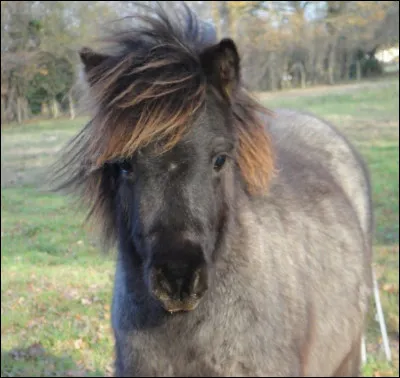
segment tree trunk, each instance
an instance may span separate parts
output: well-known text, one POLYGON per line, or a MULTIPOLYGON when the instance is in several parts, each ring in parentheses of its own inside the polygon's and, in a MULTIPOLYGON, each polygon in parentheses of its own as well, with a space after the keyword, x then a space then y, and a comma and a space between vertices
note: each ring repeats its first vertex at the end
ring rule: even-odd
POLYGON ((299 68, 300 74, 300 78, 301 88, 306 88, 306 72, 303 64, 301 64, 299 68))
POLYGON ((46 102, 42 102, 41 105, 41 115, 45 117, 49 117, 50 112, 49 111, 48 103, 46 102))
POLYGON ((16 104, 17 110, 17 123, 20 124, 22 123, 22 102, 20 97, 18 95, 16 104))
POLYGON ((290 74, 289 69, 289 65, 288 58, 286 57, 283 64, 283 74, 281 77, 281 89, 289 89, 291 86, 291 81, 288 80, 290 74))
MULTIPOLYGON (((311 41, 310 42, 309 46, 304 48, 309 51, 307 55, 306 53, 305 64, 305 68, 308 73, 308 82, 311 83, 314 81, 315 71, 315 66, 316 48, 316 44, 315 27, 313 27, 306 35, 307 40, 311 41)), ((307 86, 307 81, 306 84, 307 86)))
POLYGON ((346 57, 345 77, 345 80, 351 80, 351 70, 352 58, 352 54, 348 53, 346 57))
POLYGON ((30 117, 30 110, 28 100, 26 98, 22 98, 22 117, 23 121, 28 120, 30 117))
POLYGON ((360 60, 357 59, 355 65, 356 63, 356 80, 359 81, 361 80, 361 64, 360 60))
POLYGON ((11 122, 15 121, 16 117, 16 100, 17 96, 16 94, 16 90, 14 86, 12 86, 8 94, 7 92, 6 111, 6 118, 8 122, 11 122))
POLYGON ((322 80, 323 82, 324 76, 324 66, 323 62, 324 58, 325 50, 321 47, 316 53, 315 57, 314 72, 313 84, 320 84, 322 80))
POLYGON ((1 96, 1 124, 6 123, 6 101, 5 96, 1 96))
POLYGON ((335 82, 335 67, 336 57, 335 44, 333 43, 332 42, 328 57, 328 84, 333 85, 335 82))
POLYGON ((292 74, 294 78, 297 70, 299 74, 299 83, 301 88, 305 88, 306 86, 306 71, 304 65, 301 61, 297 61, 299 62, 294 63, 289 72, 291 74, 292 74))
POLYGON ((74 102, 71 94, 69 92, 68 94, 69 108, 70 118, 72 121, 75 117, 75 111, 74 102))
POLYGON ((57 100, 54 98, 53 97, 52 104, 52 113, 53 119, 54 119, 58 118, 59 114, 59 110, 57 100))
POLYGON ((276 91, 277 89, 277 76, 278 76, 275 69, 276 65, 276 55, 273 51, 270 55, 269 78, 270 90, 272 91, 276 91))

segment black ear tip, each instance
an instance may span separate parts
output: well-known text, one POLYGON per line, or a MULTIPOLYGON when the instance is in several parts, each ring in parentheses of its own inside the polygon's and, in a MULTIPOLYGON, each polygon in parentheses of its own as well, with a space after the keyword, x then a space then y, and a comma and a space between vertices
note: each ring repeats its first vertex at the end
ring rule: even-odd
POLYGON ((80 49, 78 53, 80 57, 82 63, 83 63, 87 72, 103 63, 108 57, 108 55, 101 54, 96 52, 90 48, 86 47, 84 47, 80 49))
POLYGON ((93 54, 93 50, 87 47, 84 47, 79 50, 79 55, 80 55, 83 56, 81 55, 93 54))
POLYGON ((225 38, 221 40, 219 44, 221 49, 226 49, 237 50, 235 42, 230 38, 225 38))
POLYGON ((78 52, 80 58, 83 63, 87 63, 87 62, 89 58, 93 53, 93 52, 90 48, 84 47, 78 51, 78 52))

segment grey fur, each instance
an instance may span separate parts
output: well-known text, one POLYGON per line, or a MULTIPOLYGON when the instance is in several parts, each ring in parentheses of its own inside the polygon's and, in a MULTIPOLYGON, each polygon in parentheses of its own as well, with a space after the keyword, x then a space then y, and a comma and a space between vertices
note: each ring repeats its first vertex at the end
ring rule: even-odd
POLYGON ((80 194, 91 207, 91 215, 102 224, 103 241, 119 245, 112 308, 112 324, 115 337, 115 376, 358 376, 360 371, 360 346, 372 285, 371 273, 373 221, 370 180, 366 165, 357 151, 334 127, 312 115, 278 109, 274 116, 265 116, 265 132, 269 134, 276 157, 276 172, 265 195, 249 189, 264 189, 272 169, 269 141, 253 112, 261 110, 243 89, 240 72, 240 57, 233 40, 211 41, 215 36, 209 29, 200 28, 188 12, 186 25, 174 26, 162 11, 146 27, 137 27, 112 39, 120 47, 117 55, 100 54, 86 48, 80 54, 95 104, 94 117, 73 141, 60 171, 65 186, 80 194), (169 117, 172 121, 168 128, 172 136, 180 135, 173 125, 184 125, 187 131, 168 152, 153 155, 151 141, 160 124, 169 124, 169 117), (145 126, 152 136, 128 153, 122 146, 145 126), (171 314, 167 311, 192 310, 171 314))
POLYGON ((277 156, 277 173, 266 196, 252 199, 241 192, 235 194, 235 215, 228 227, 215 268, 215 277, 205 297, 196 310, 186 314, 175 314, 153 327, 136 327, 138 314, 125 284, 125 277, 130 274, 120 259, 117 264, 112 311, 112 321, 116 339, 117 361, 117 375, 152 376, 330 376, 337 374, 358 375, 360 361, 358 356, 353 359, 353 367, 339 373, 339 368, 352 350, 357 355, 357 347, 363 332, 371 288, 371 250, 373 222, 369 176, 365 164, 353 147, 333 128, 325 122, 310 115, 278 109, 276 118, 270 118, 268 128, 277 156))

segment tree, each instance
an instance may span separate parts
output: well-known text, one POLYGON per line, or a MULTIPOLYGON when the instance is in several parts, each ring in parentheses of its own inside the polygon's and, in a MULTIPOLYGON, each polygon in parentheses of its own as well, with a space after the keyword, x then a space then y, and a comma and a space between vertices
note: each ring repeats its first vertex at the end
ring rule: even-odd
MULTIPOLYGON (((383 69, 373 55, 380 48, 399 43, 399 1, 211 1, 187 1, 188 5, 204 20, 214 24, 217 38, 230 37, 234 39, 242 56, 242 71, 245 82, 254 90, 274 90, 296 86, 303 87, 311 84, 328 83, 332 84, 341 80, 358 79, 370 75, 378 75, 383 69)), ((147 10, 138 7, 138 3, 148 5, 149 9, 157 5, 150 1, 95 1, 91 2, 65 1, 48 2, 42 1, 1 1, 1 114, 2 122, 22 121, 30 116, 31 111, 39 112, 43 103, 53 109, 53 116, 57 116, 57 110, 67 99, 71 119, 75 114, 75 92, 78 75, 81 66, 77 52, 85 45, 93 45, 95 38, 101 36, 103 28, 110 30, 131 24, 130 14, 147 10), (115 23, 108 22, 121 17, 126 19, 115 23)), ((160 2, 170 11, 181 6, 179 2, 160 2)))

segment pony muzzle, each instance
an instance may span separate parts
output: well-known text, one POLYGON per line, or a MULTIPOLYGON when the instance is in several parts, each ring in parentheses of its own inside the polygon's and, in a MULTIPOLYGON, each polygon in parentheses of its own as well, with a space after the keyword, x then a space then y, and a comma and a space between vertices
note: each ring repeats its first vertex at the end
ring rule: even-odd
POLYGON ((180 312, 182 311, 187 312, 196 309, 208 288, 208 274, 207 267, 205 263, 193 265, 185 261, 172 261, 159 264, 154 264, 150 269, 150 291, 152 296, 159 301, 163 308, 170 313, 180 312))

